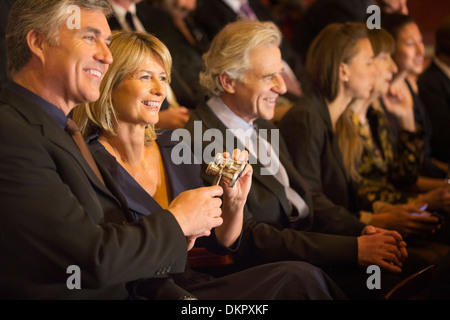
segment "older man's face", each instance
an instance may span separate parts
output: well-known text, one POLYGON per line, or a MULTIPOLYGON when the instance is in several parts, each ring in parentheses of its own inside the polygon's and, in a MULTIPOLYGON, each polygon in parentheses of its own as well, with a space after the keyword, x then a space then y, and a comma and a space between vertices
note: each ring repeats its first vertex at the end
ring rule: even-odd
POLYGON ((286 86, 282 76, 283 66, 280 49, 274 45, 269 46, 261 46, 254 49, 250 53, 249 58, 252 68, 246 72, 243 82, 237 81, 234 86, 234 95, 233 93, 234 106, 233 111, 239 115, 243 119, 248 122, 255 120, 258 118, 269 120, 273 118, 276 104, 278 97, 286 92, 286 86))
POLYGON ((80 20, 81 24, 80 28, 70 29, 66 24, 60 28, 60 41, 59 45, 52 46, 50 45, 46 46, 43 69, 46 77, 50 83, 49 87, 52 88, 54 96, 61 97, 70 105, 98 100, 100 83, 107 70, 109 65, 112 61, 112 57, 108 47, 111 40, 111 32, 105 16, 101 11, 89 11, 81 10, 80 20))

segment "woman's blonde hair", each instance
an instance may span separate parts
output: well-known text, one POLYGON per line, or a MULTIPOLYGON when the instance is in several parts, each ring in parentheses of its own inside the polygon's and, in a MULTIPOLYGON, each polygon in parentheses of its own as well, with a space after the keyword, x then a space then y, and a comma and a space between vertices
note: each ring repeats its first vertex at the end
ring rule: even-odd
POLYGON ((220 96, 224 91, 221 85, 219 78, 221 74, 225 73, 231 78, 239 81, 243 81, 244 73, 252 67, 249 61, 249 52, 257 47, 265 45, 271 45, 280 46, 282 38, 281 32, 275 24, 271 22, 249 21, 238 21, 226 25, 214 38, 208 51, 203 55, 204 69, 200 74, 200 83, 210 94, 220 96))
MULTIPOLYGON (((117 117, 112 101, 112 92, 124 79, 126 75, 131 74, 137 70, 142 61, 149 57, 153 57, 160 58, 163 63, 167 76, 168 83, 170 78, 172 63, 172 59, 168 49, 160 40, 150 34, 139 32, 114 31, 112 35, 112 40, 109 48, 113 57, 113 61, 103 79, 100 86, 100 96, 97 101, 81 105, 76 107, 73 114, 74 121, 78 124, 83 135, 86 137, 97 132, 112 135, 116 135, 113 124, 117 117)), ((150 125, 146 129, 146 143, 153 141, 156 137, 154 126, 150 125)))
POLYGON ((361 182, 361 177, 358 171, 358 164, 361 158, 363 150, 363 143, 358 133, 353 120, 353 112, 351 108, 347 107, 338 120, 336 124, 336 134, 343 159, 344 167, 346 172, 347 178, 357 182, 361 182))

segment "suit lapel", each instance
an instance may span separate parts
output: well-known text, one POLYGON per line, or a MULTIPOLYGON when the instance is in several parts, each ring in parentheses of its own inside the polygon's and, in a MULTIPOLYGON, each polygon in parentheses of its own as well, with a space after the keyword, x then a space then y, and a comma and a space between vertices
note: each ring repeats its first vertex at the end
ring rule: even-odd
POLYGON ((345 178, 346 174, 345 168, 343 163, 343 159, 337 139, 337 135, 333 132, 330 115, 325 101, 320 100, 316 96, 317 101, 313 102, 314 103, 310 105, 315 105, 319 106, 318 110, 321 117, 327 129, 327 133, 331 144, 331 147, 335 161, 337 162, 345 178))
MULTIPOLYGON (((90 181, 96 188, 111 196, 110 191, 101 183, 84 158, 70 135, 63 131, 58 125, 42 108, 26 98, 11 93, 9 89, 5 88, 2 92, 2 100, 18 111, 21 115, 45 137, 70 154, 83 170, 90 181)), ((101 170, 103 177, 106 170, 101 170)), ((101 167, 97 160, 97 166, 101 167)), ((107 184, 111 184, 110 180, 107 184)))
MULTIPOLYGON (((253 168, 253 178, 257 180, 265 187, 273 193, 279 200, 286 214, 290 213, 289 207, 289 203, 286 197, 284 186, 280 184, 278 180, 272 175, 262 175, 261 172, 264 167, 259 160, 255 164, 251 164, 253 168)), ((227 131, 225 126, 216 116, 209 108, 206 103, 202 103, 201 105, 197 107, 195 111, 199 116, 203 123, 206 129, 213 128, 220 130, 224 138, 227 131)), ((223 147, 226 151, 231 152, 234 150, 226 150, 225 139, 223 139, 223 147)), ((237 139, 234 135, 234 146, 237 146, 237 139)), ((261 129, 268 129, 265 127, 261 129)))

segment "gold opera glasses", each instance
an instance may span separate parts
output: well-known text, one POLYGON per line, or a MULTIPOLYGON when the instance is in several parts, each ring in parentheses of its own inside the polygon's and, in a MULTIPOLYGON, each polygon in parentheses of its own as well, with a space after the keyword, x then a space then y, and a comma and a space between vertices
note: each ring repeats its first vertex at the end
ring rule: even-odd
POLYGON ((215 176, 214 180, 213 185, 218 185, 222 178, 227 179, 229 182, 230 187, 234 187, 236 182, 242 174, 246 166, 246 162, 244 161, 235 160, 230 157, 226 158, 223 157, 223 154, 217 153, 213 161, 209 164, 206 170, 207 174, 215 176))

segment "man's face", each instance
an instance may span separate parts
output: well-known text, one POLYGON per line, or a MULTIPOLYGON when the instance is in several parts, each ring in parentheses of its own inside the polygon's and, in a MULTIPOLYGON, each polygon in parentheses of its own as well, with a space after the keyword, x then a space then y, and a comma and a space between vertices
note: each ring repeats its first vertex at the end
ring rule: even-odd
POLYGON ((44 69, 45 77, 50 82, 48 87, 51 88, 52 99, 49 101, 61 99, 69 106, 74 106, 81 103, 94 101, 98 99, 100 83, 109 66, 112 61, 112 57, 108 47, 111 40, 111 31, 108 25, 105 15, 100 11, 90 11, 80 10, 80 28, 69 29, 65 23, 60 30, 60 40, 58 45, 51 45, 46 43, 44 55, 44 69))
POLYGON ((382 7, 384 12, 389 13, 398 13, 407 15, 408 13, 407 0, 379 0, 380 4, 382 7))
POLYGON ((243 119, 248 122, 255 120, 258 118, 269 120, 273 119, 277 98, 287 91, 285 82, 282 77, 283 66, 281 52, 277 46, 273 45, 269 46, 261 46, 250 51, 249 58, 251 69, 246 71, 243 81, 237 81, 234 85, 234 92, 231 97, 233 102, 230 108, 243 119))

